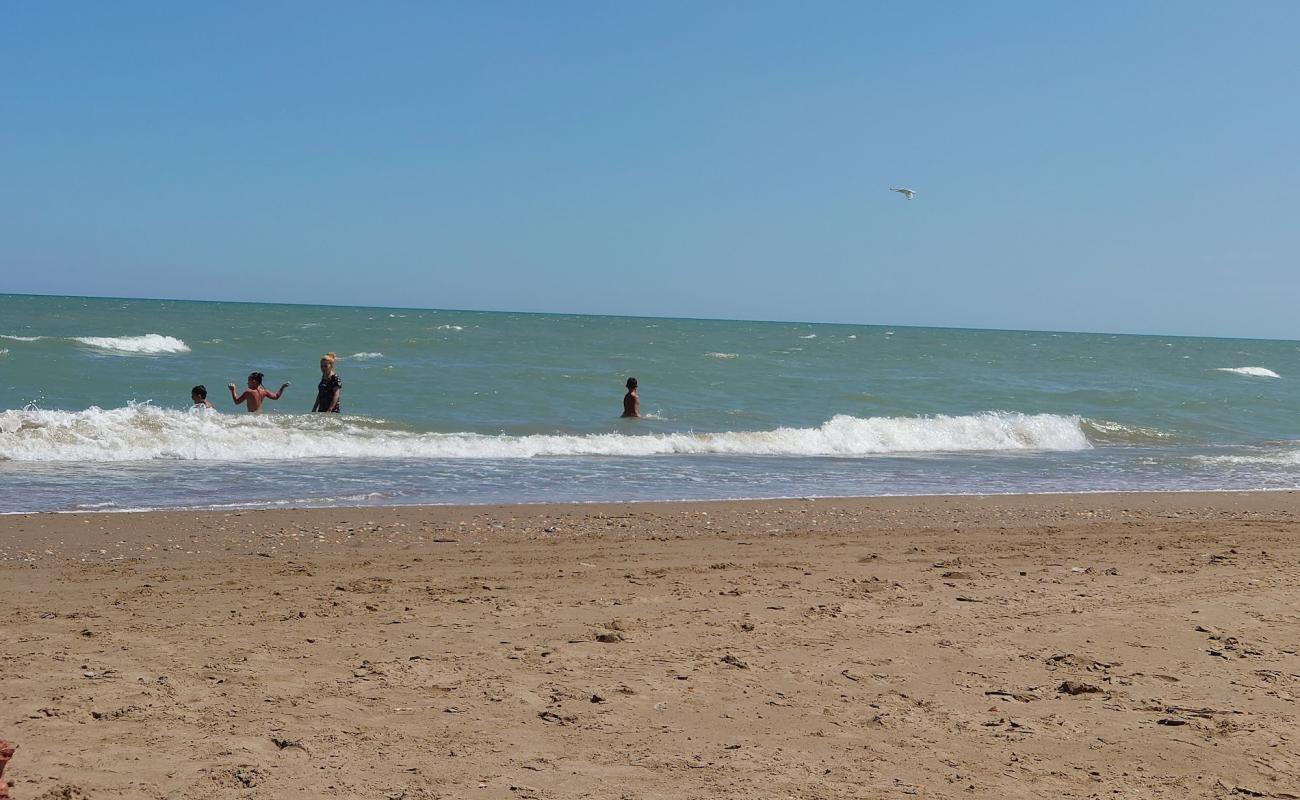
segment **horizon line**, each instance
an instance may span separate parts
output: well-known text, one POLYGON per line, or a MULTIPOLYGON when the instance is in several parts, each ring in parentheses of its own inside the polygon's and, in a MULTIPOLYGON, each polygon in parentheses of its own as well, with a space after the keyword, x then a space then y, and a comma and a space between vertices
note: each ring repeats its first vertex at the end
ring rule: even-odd
POLYGON ((92 300, 120 300, 158 302, 254 305, 314 308, 367 309, 395 311, 424 311, 481 314, 514 314, 587 317, 638 320, 652 319, 703 322, 730 322, 764 324, 855 326, 960 331, 979 331, 995 333, 1049 333, 1054 334, 1133 337, 1291 342, 1300 340, 1295 339, 1213 335, 1144 333, 1127 332, 988 327, 902 323, 837 322, 778 319, 761 319, 726 317, 700 317, 664 315, 608 314, 601 313, 424 307, 418 306, 356 305, 337 303, 312 303, 273 301, 145 297, 110 295, 71 295, 23 292, 0 292, 0 297, 57 298, 92 300))

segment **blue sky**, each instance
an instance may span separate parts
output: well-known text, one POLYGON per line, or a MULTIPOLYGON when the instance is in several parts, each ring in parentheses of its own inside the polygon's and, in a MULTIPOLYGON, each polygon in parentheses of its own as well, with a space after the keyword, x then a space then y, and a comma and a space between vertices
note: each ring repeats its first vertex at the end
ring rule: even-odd
POLYGON ((1293 306, 1300 293, 1300 102, 1300 4, 1290 3, 523 3, 123 3, 7 3, 0 17, 0 292, 17 292, 1298 338, 1293 306), (897 184, 920 192, 911 203, 887 190, 897 184))

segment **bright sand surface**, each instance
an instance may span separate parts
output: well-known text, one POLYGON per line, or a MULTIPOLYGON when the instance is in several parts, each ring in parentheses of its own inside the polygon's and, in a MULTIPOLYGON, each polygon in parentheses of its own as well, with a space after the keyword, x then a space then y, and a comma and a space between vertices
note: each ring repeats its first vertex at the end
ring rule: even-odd
POLYGON ((19 746, 6 774, 17 798, 457 798, 1300 797, 1300 493, 913 498, 582 506, 446 507, 11 516, 0 518, 0 583, 6 608, 0 651, 0 736, 19 746))

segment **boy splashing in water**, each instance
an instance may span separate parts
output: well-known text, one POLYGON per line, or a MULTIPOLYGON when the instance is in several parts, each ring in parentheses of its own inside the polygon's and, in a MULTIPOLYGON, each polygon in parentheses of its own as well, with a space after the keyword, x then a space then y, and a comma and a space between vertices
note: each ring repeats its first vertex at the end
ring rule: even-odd
POLYGON ((253 372, 248 376, 247 383, 248 389, 239 395, 235 394, 236 387, 234 383, 228 384, 233 401, 236 405, 245 404, 249 413, 260 413, 265 399, 277 400, 281 398, 283 392, 290 384, 286 381, 277 392, 271 392, 262 386, 264 375, 259 372, 253 372))

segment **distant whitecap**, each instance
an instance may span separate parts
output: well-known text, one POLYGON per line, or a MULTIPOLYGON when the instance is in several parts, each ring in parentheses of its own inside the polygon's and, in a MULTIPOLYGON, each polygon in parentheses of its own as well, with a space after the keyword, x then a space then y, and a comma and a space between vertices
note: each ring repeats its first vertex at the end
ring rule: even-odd
POLYGON ((121 354, 143 354, 148 355, 188 353, 191 348, 183 341, 174 337, 151 333, 137 336, 105 337, 72 337, 72 340, 99 350, 121 354))
POLYGON ((1250 366, 1246 367, 1220 368, 1215 371, 1220 371, 1253 377, 1268 378, 1280 378, 1281 376, 1268 368, 1256 366, 1250 366))

